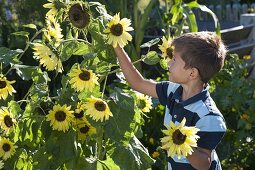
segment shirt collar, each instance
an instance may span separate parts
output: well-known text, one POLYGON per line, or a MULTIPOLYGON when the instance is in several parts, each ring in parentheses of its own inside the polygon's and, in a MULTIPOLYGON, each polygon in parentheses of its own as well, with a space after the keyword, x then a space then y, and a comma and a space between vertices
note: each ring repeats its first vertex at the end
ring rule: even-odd
POLYGON ((183 88, 181 85, 177 88, 172 97, 172 99, 177 99, 181 105, 186 106, 192 103, 194 103, 200 100, 205 101, 209 96, 209 88, 210 88, 209 84, 206 84, 206 85, 203 90, 204 91, 202 91, 194 96, 184 101, 181 101, 181 99, 183 88))

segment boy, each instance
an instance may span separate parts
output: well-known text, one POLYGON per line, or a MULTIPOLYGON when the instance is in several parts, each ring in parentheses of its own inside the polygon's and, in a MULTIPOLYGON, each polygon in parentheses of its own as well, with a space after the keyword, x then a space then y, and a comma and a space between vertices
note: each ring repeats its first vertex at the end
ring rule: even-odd
POLYGON ((165 113, 164 124, 168 126, 171 120, 175 123, 180 123, 183 118, 186 117, 186 122, 185 126, 195 126, 201 130, 196 134, 200 137, 197 142, 197 148, 193 148, 194 152, 186 157, 181 157, 179 160, 177 156, 168 158, 168 169, 179 170, 203 169, 218 170, 222 170, 215 149, 225 133, 226 128, 223 116, 217 108, 209 93, 209 87, 208 82, 223 66, 226 53, 226 49, 222 41, 215 33, 209 32, 198 32, 196 33, 188 33, 174 39, 171 44, 174 48, 172 58, 168 64, 170 73, 169 77, 169 81, 159 82, 157 83, 151 80, 144 79, 140 73, 136 69, 131 62, 128 56, 123 49, 118 46, 114 49, 123 72, 127 81, 134 90, 159 99, 160 103, 166 106, 165 113))

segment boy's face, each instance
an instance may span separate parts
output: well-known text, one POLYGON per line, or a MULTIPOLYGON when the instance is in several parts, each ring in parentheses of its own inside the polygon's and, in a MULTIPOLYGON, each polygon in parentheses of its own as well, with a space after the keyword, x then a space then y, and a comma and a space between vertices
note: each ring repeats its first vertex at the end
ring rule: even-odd
POLYGON ((180 84, 184 84, 188 82, 189 80, 189 76, 192 70, 184 68, 185 67, 185 63, 182 58, 181 59, 180 53, 174 51, 173 56, 173 58, 169 61, 168 66, 170 75, 169 76, 169 80, 176 83, 180 84))

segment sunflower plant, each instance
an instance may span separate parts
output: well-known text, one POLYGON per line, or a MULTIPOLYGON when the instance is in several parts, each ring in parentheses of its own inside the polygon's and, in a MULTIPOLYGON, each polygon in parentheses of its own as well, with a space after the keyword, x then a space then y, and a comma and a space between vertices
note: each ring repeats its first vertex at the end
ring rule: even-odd
MULTIPOLYGON (((47 11, 43 25, 38 25, 34 23, 23 25, 23 29, 12 34, 16 41, 11 43, 17 43, 16 48, 0 47, 0 167, 4 166, 5 169, 145 169, 150 168, 154 161, 150 156, 147 150, 136 136, 143 123, 143 117, 152 107, 152 100, 147 96, 143 96, 127 88, 127 84, 119 75, 121 71, 118 67, 113 47, 117 45, 124 47, 132 40, 131 31, 133 30, 131 21, 126 18, 120 18, 120 13, 110 16, 104 6, 97 2, 73 0, 68 1, 62 0, 49 0, 43 6, 47 11), (113 75, 118 75, 113 79, 113 75)), ((157 53, 149 51, 154 42, 149 42, 142 45, 149 48, 148 54, 133 63, 144 61, 149 64, 156 64, 159 60, 157 53)))

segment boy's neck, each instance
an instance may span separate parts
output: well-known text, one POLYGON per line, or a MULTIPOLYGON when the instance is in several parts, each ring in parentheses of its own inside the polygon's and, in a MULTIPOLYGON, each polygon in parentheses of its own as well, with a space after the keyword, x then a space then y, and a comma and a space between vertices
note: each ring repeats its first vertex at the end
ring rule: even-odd
POLYGON ((200 93, 204 89, 205 85, 204 83, 198 82, 197 83, 183 84, 182 85, 183 89, 182 94, 182 101, 184 101, 200 93))

